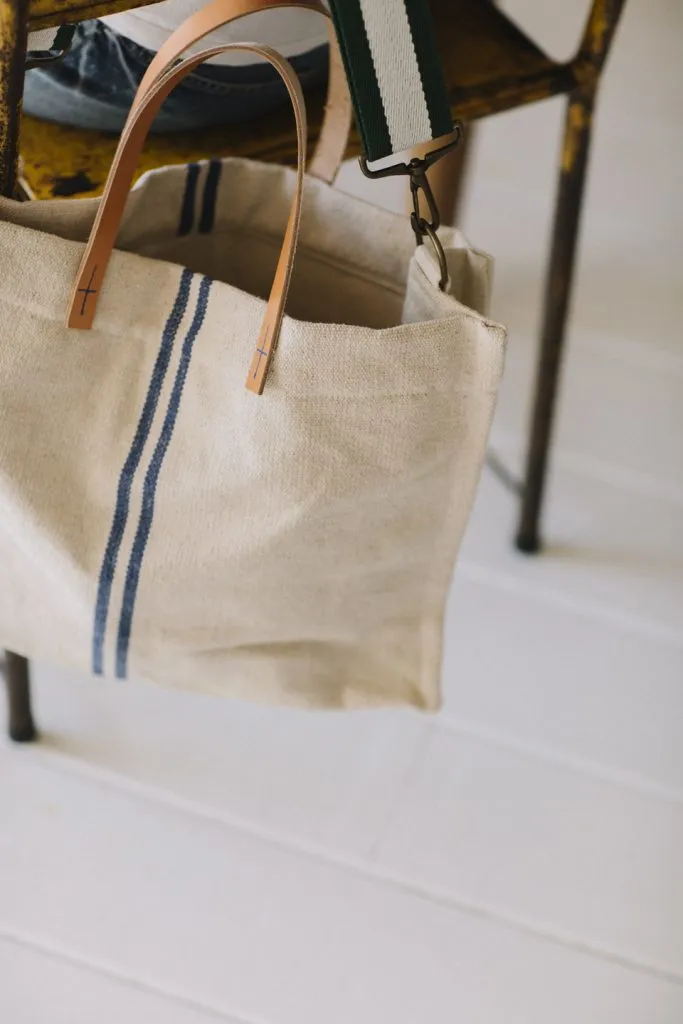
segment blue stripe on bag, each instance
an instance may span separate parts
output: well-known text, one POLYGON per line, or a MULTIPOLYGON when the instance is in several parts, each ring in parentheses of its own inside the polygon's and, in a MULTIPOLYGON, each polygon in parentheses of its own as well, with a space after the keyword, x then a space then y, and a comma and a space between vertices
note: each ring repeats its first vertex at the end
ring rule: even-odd
POLYGON ((189 163, 187 167, 185 186, 178 229, 178 236, 188 235, 193 228, 194 218, 195 200, 200 169, 199 163, 189 163))
POLYGON ((214 226, 216 203, 222 168, 222 162, 219 160, 211 160, 209 166, 207 174, 203 196, 201 215, 200 214, 199 233, 210 233, 214 226))
POLYGON ((175 339, 188 303, 192 273, 183 269, 174 305, 165 326, 143 407, 130 450, 119 477, 114 515, 100 571, 94 618, 92 657, 92 672, 102 675, 104 639, 112 586, 119 552, 129 513, 131 487, 148 438, 169 364, 175 339))
POLYGON ((197 304, 191 325, 185 337, 166 416, 145 477, 140 517, 131 553, 125 582, 117 640, 116 659, 116 674, 118 678, 125 678, 127 673, 127 663, 133 616, 142 566, 153 520, 157 483, 173 433, 196 338, 202 326, 207 308, 212 279, 203 276, 200 283, 197 304))

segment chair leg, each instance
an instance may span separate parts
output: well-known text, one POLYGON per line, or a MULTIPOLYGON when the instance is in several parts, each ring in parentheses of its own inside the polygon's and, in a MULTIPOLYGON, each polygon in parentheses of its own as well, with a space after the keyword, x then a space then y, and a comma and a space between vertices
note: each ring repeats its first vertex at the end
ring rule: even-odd
POLYGON ((13 197, 16 184, 19 126, 23 88, 27 32, 28 0, 0 0, 0 195, 13 197))
POLYGON ((550 258, 546 286, 544 313, 534 402, 516 546, 521 552, 536 553, 540 546, 539 527, 549 453, 575 263, 578 233, 590 146, 595 88, 578 90, 570 95, 567 110, 550 258))
POLYGON ((5 674, 8 698, 8 729, 10 738, 16 742, 29 742, 35 739, 37 735, 32 713, 31 704, 29 670, 29 663, 25 658, 10 652, 5 652, 5 674))
MULTIPOLYGON (((0 195, 14 196, 17 182, 18 142, 20 112, 23 87, 28 11, 28 0, 0 0, 0 195)), ((10 652, 5 653, 5 673, 8 697, 9 719, 9 736, 17 742, 27 742, 35 738, 36 732, 31 711, 28 663, 26 659, 10 652)))

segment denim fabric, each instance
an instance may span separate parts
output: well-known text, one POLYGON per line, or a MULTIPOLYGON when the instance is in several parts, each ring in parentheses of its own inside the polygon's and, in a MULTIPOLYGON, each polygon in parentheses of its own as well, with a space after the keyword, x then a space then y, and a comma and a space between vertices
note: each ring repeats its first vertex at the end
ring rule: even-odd
MULTIPOLYGON (((153 56, 152 52, 120 35, 99 21, 89 21, 77 27, 71 49, 64 59, 46 68, 31 70, 26 77, 23 109, 32 116, 66 125, 118 133, 123 126, 138 85, 153 56)), ((207 128, 242 122, 269 112, 287 101, 286 89, 275 72, 268 64, 239 65, 205 65, 185 79, 165 102, 154 123, 153 132, 168 132, 207 128)), ((326 82, 328 62, 327 47, 323 46, 291 59, 305 90, 326 82)))

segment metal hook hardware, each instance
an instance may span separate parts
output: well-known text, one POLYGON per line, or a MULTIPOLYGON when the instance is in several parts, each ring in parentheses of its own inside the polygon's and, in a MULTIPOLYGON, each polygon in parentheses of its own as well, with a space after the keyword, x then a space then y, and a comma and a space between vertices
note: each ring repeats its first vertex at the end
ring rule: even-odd
POLYGON ((457 121, 454 126, 454 136, 444 145, 428 153, 423 158, 415 157, 406 163, 398 163, 385 168, 374 169, 369 167, 367 159, 363 156, 358 160, 364 175, 372 180, 390 176, 405 175, 409 177, 413 208, 410 217, 411 226, 415 234, 417 245, 422 245, 425 238, 429 238, 435 250, 439 262, 440 274, 439 288, 443 291, 447 287, 448 279, 447 261, 444 249, 437 233, 440 223, 440 213, 426 173, 429 168, 443 156, 457 146, 462 136, 462 125, 457 121), (423 194, 429 213, 429 219, 422 216, 420 208, 420 194, 423 194))

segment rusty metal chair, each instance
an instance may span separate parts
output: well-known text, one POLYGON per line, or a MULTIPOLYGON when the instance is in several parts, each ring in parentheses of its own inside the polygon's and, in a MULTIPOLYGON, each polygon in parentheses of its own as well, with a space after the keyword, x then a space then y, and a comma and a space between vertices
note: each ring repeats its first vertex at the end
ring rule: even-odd
MULTIPOLYGON (((577 237, 591 138, 593 112, 601 76, 625 0, 593 0, 581 43, 574 57, 567 62, 554 62, 490 0, 431 0, 454 117, 466 123, 563 93, 568 100, 547 281, 535 396, 524 480, 519 486, 521 510, 516 543, 521 552, 536 552, 540 547, 539 524, 574 267, 577 237)), ((20 111, 25 63, 27 31, 75 22, 154 2, 143 0, 0 0, 0 194, 15 194, 20 131, 30 185, 39 199, 59 194, 97 193, 102 185, 116 144, 112 138, 34 122, 28 117, 20 127, 20 111)), ((167 163, 229 153, 282 162, 294 160, 295 144, 292 126, 277 114, 241 128, 153 141, 139 170, 167 163)), ((16 741, 29 741, 36 735, 30 705, 28 665, 24 658, 7 652, 5 670, 9 696, 9 732, 16 741)), ((311 102, 312 138, 319 128, 323 99, 320 95, 311 102)), ((359 154, 359 139, 352 135, 348 156, 359 154)))

